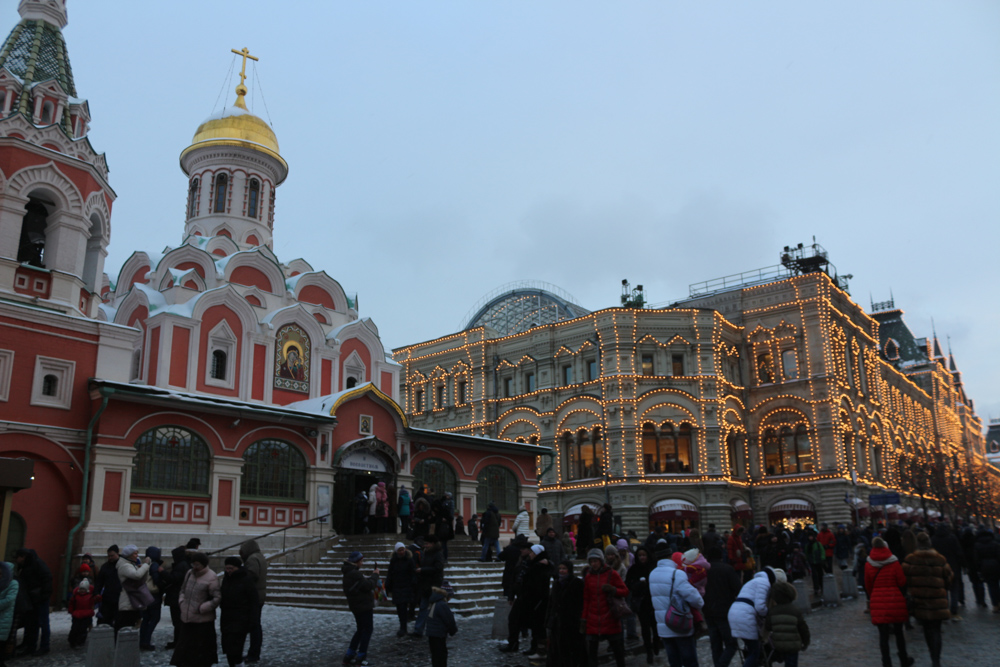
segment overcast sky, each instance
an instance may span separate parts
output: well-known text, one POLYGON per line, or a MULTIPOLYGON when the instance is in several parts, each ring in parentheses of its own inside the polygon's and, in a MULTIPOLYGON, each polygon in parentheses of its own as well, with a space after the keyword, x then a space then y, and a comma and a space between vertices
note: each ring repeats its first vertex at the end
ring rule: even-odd
MULTIPOLYGON (((284 262, 300 256, 359 294, 361 315, 375 320, 387 349, 452 333, 483 295, 508 282, 530 278, 558 284, 590 310, 617 305, 622 277, 644 285, 652 304, 684 298, 691 283, 777 263, 781 246, 818 239, 840 272, 853 274, 851 293, 864 308, 893 294, 915 334, 948 337, 980 416, 1000 417, 998 255, 1000 240, 1000 2, 721 3, 717 2, 339 2, 70 0, 66 36, 79 95, 90 99, 93 146, 107 154, 116 193, 108 271, 113 277, 132 251, 180 244, 187 184, 177 160, 199 124, 215 109, 234 102, 230 49, 247 47, 260 58, 251 87, 254 112, 272 122, 291 173, 276 197, 275 250, 284 262)), ((4 3, 4 22, 15 23, 14 3, 4 3)))

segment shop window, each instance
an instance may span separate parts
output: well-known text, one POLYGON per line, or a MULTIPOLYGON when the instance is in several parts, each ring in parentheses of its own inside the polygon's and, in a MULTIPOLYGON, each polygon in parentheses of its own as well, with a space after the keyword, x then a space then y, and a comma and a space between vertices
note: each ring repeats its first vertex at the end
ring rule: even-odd
POLYGON ((566 480, 601 477, 604 473, 604 445, 601 435, 600 427, 595 427, 592 432, 580 428, 577 433, 567 432, 563 434, 563 459, 566 464, 566 480))
POLYGON ((672 424, 664 424, 658 429, 655 424, 647 423, 643 425, 642 439, 643 453, 643 465, 646 474, 677 474, 690 473, 692 469, 691 447, 692 437, 692 427, 688 424, 683 422, 678 429, 672 424))
POLYGON ((796 351, 792 349, 787 349, 782 352, 782 369, 784 380, 793 380, 798 378, 797 359, 796 351))
POLYGON ((765 431, 764 440, 765 470, 768 475, 782 475, 812 472, 813 468, 811 448, 805 424, 799 424, 794 430, 788 426, 784 426, 777 430, 770 428, 765 431))
POLYGON ((144 432, 136 442, 135 470, 132 483, 133 490, 154 491, 175 491, 207 494, 209 490, 210 462, 210 450, 204 440, 197 434, 185 428, 174 426, 163 426, 144 432))
POLYGON ((244 462, 241 487, 241 496, 248 497, 299 500, 306 500, 306 478, 307 464, 304 456, 296 447, 284 441, 273 439, 266 439, 252 443, 243 456, 244 462))
POLYGON ((650 376, 654 375, 654 370, 653 355, 642 355, 641 360, 641 374, 645 376, 650 376))
POLYGON ((492 465, 484 468, 477 476, 477 511, 484 512, 492 501, 502 513, 515 513, 520 510, 519 497, 520 485, 512 471, 502 466, 492 465))
POLYGON ((442 496, 447 492, 451 492, 453 497, 457 498, 457 476, 453 468, 443 460, 435 459, 424 459, 415 466, 413 488, 418 490, 426 486, 429 494, 436 497, 442 496))

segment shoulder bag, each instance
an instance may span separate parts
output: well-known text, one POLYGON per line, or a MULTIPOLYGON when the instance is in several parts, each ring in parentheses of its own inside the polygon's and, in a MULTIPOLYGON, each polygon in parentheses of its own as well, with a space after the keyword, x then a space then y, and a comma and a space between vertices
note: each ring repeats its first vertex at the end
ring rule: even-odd
POLYGON ((154 603, 154 598, 145 583, 144 579, 134 579, 126 578, 122 583, 122 588, 126 593, 130 603, 134 610, 141 611, 145 610, 154 603))
POLYGON ((675 570, 672 576, 668 608, 665 613, 665 625, 671 630, 681 635, 686 635, 692 632, 693 628, 693 616, 686 601, 679 597, 675 600, 674 589, 677 571, 675 570))
POLYGON ((635 614, 628 604, 626 599, 619 597, 613 593, 609 593, 608 596, 609 609, 612 617, 616 620, 622 620, 635 614))

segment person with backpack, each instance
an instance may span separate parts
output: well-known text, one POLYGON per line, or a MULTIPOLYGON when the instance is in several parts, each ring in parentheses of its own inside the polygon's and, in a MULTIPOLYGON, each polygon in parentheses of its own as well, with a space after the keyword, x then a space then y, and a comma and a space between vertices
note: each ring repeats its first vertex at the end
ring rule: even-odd
POLYGON ((901 667, 910 667, 914 662, 913 656, 908 657, 903 625, 910 617, 905 596, 906 580, 902 567, 883 539, 876 537, 872 543, 872 550, 864 566, 864 589, 868 597, 871 620, 879 631, 880 647, 883 667, 892 667, 889 643, 890 634, 895 636, 901 667))
POLYGON ((797 596, 796 588, 787 582, 776 581, 770 591, 770 609, 764 624, 765 636, 769 637, 771 644, 776 652, 784 661, 785 667, 798 667, 799 652, 805 650, 810 642, 809 628, 801 612, 794 603, 797 596))
POLYGON ((691 609, 701 609, 704 605, 704 599, 695 587, 689 582, 687 573, 671 558, 667 557, 659 560, 650 575, 649 587, 658 636, 662 640, 670 667, 699 667, 694 634, 694 624, 691 609))
POLYGON ((426 627, 432 663, 432 667, 447 667, 448 659, 447 637, 456 635, 458 629, 454 615, 448 604, 454 592, 452 586, 444 580, 439 587, 433 587, 432 592, 426 627))

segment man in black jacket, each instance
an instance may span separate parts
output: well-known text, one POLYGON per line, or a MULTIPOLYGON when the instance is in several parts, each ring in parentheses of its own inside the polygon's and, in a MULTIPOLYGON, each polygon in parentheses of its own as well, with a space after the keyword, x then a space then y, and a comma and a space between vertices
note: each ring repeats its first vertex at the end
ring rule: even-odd
POLYGON ((932 540, 932 544, 935 550, 945 557, 954 575, 952 585, 949 591, 950 609, 952 621, 961 621, 958 611, 959 602, 964 606, 964 586, 962 578, 963 555, 960 543, 948 524, 942 522, 935 529, 932 540))
POLYGON ((121 584, 117 571, 117 561, 119 557, 119 546, 111 545, 107 550, 107 560, 98 571, 95 581, 95 592, 101 596, 97 624, 105 624, 114 627, 121 590, 121 584))
POLYGON ((171 551, 173 562, 164 592, 164 602, 170 610, 171 620, 174 631, 173 640, 166 645, 166 649, 173 649, 177 641, 182 623, 180 614, 179 597, 187 571, 191 568, 185 546, 178 546, 171 551))
POLYGON ((18 599, 18 607, 24 609, 23 614, 25 632, 23 643, 18 651, 22 654, 29 654, 36 656, 48 654, 50 643, 49 603, 53 590, 53 581, 51 572, 46 564, 39 558, 34 549, 17 549, 15 556, 17 567, 16 575, 19 583, 18 599), (41 630, 41 642, 35 648, 39 638, 39 630, 41 630))
POLYGON ((549 585, 551 577, 551 568, 543 545, 532 545, 526 555, 526 567, 517 603, 520 607, 521 624, 531 629, 531 640, 529 660, 542 659, 538 649, 546 645, 545 628, 545 619, 549 593, 549 585))
POLYGON ((444 579, 445 560, 440 541, 436 535, 429 535, 426 539, 427 544, 422 553, 420 565, 416 568, 417 580, 417 592, 420 599, 420 605, 412 637, 422 637, 427 618, 430 598, 434 587, 440 587, 444 579))
POLYGON ((706 557, 711 566, 708 572, 702 613, 708 626, 713 662, 716 667, 727 667, 737 651, 737 642, 731 633, 728 621, 728 613, 731 606, 738 596, 741 586, 741 577, 732 566, 724 562, 722 549, 716 546, 706 550, 706 557))
POLYGON ((516 652, 519 647, 519 639, 523 628, 531 628, 531 618, 526 608, 525 581, 530 564, 530 559, 532 555, 531 546, 526 536, 522 535, 517 535, 499 556, 505 563, 503 582, 504 594, 510 606, 508 617, 508 643, 498 649, 502 652, 516 652))
POLYGON ((492 560, 492 555, 491 548, 495 549, 498 559, 501 551, 499 543, 499 529, 500 525, 499 512, 494 503, 490 503, 486 512, 483 513, 480 524, 481 528, 481 536, 483 547, 480 561, 489 562, 492 560))

